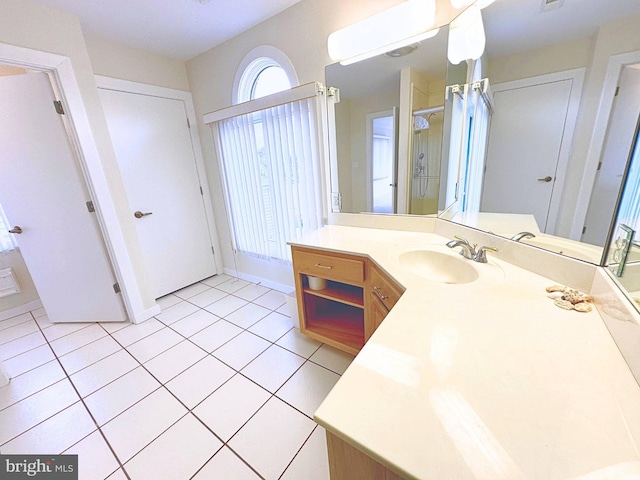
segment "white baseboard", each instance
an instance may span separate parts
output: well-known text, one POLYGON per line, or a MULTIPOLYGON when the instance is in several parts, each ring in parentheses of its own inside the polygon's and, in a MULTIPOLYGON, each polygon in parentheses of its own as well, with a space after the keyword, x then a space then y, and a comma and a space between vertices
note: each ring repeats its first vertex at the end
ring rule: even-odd
POLYGON ((42 304, 40 300, 36 300, 1 312, 0 313, 0 321, 34 310, 42 308, 42 304))
POLYGON ((290 285, 280 283, 271 281, 263 278, 251 275, 241 272, 237 272, 236 276, 236 270, 229 268, 224 267, 224 273, 230 276, 235 277, 248 281, 252 283, 260 284, 266 287, 286 293, 294 289, 294 287, 290 285))
POLYGON ((135 314, 135 317, 131 321, 135 324, 139 324, 153 317, 161 312, 161 308, 157 303, 152 307, 142 311, 135 314))

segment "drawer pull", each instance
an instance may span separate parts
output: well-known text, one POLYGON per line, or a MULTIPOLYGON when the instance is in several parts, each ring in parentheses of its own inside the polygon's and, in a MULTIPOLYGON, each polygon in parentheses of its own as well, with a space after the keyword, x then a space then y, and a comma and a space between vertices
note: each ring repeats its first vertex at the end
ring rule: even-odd
POLYGON ((384 301, 386 299, 390 297, 384 295, 382 292, 379 287, 375 286, 373 288, 374 293, 382 300, 384 301))
POLYGON ((316 262, 315 267, 323 269, 330 270, 334 267, 330 266, 325 266, 318 263, 317 264, 316 262))

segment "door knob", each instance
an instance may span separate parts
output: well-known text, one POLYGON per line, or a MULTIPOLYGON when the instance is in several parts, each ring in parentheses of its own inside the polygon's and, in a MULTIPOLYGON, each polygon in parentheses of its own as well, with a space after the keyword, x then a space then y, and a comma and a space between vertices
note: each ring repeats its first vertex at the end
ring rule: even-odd
POLYGON ((20 226, 15 226, 11 229, 7 231, 10 233, 15 234, 20 234, 24 232, 20 226))
POLYGON ((143 216, 147 216, 152 214, 152 212, 148 212, 144 213, 140 211, 136 211, 134 214, 135 218, 142 218, 143 216))
POLYGON ((547 176, 543 178, 539 178, 538 181, 545 182, 547 183, 552 181, 554 179, 550 176, 547 176))

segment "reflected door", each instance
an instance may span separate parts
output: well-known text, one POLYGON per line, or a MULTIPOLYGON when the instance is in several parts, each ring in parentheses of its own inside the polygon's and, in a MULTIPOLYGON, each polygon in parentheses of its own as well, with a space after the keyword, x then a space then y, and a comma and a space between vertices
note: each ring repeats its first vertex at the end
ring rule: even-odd
POLYGON ((396 200, 397 182, 396 178, 397 166, 396 116, 394 111, 373 114, 368 116, 367 141, 367 147, 370 168, 369 195, 369 211, 376 213, 396 213, 396 200))
POLYGON ((485 212, 533 214, 540 231, 554 234, 555 222, 550 210, 558 165, 564 142, 571 142, 571 134, 566 128, 573 80, 566 79, 535 84, 494 92, 495 109, 491 122, 481 210, 485 212))

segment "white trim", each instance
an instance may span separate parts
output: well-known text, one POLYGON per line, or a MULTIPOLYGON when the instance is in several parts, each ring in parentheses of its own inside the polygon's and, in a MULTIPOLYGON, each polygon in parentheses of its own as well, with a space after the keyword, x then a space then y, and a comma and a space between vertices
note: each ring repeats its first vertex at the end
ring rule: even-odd
POLYGON ((570 238, 580 240, 585 222, 587 217, 590 199, 595 185, 597 170, 603 151, 606 136, 614 102, 616 89, 623 67, 640 62, 640 51, 611 55, 608 65, 596 116, 594 122, 577 203, 570 232, 570 238))
POLYGON ((191 125, 190 132, 196 163, 196 168, 200 185, 203 191, 203 199, 211 243, 214 249, 214 258, 217 274, 223 270, 223 264, 213 209, 211 195, 207 178, 197 124, 197 120, 191 92, 150 85, 97 75, 95 77, 98 88, 178 100, 184 103, 188 119, 191 125))
POLYGON ((203 119, 205 124, 252 113, 288 103, 290 103, 304 99, 315 97, 323 88, 321 84, 317 82, 312 82, 304 85, 263 97, 245 102, 204 114, 203 119))
POLYGON ((42 308, 42 304, 40 300, 35 300, 25 304, 0 312, 0 321, 2 321, 37 309, 42 308))
POLYGON ((237 271, 232 268, 224 267, 224 273, 232 277, 233 277, 248 281, 252 283, 259 284, 272 289, 277 290, 284 293, 287 293, 296 288, 292 285, 279 283, 260 277, 237 271))
POLYGON ((557 221, 563 193, 565 188, 568 164, 574 140, 575 129, 582 92, 586 68, 585 67, 531 77, 524 79, 501 83, 492 86, 492 94, 502 91, 567 80, 572 80, 564 132, 556 170, 554 186, 550 201, 549 211, 545 232, 551 234, 555 234, 557 221))
POLYGON ((137 316, 133 319, 133 323, 139 324, 153 317, 161 312, 161 307, 156 303, 152 307, 145 310, 137 313, 137 316))
POLYGON ((95 207, 98 221, 115 276, 120 286, 126 311, 130 319, 135 318, 145 309, 144 304, 108 185, 102 166, 101 160, 85 108, 81 92, 70 59, 63 56, 0 43, 0 63, 39 70, 48 74, 52 80, 54 91, 61 97, 66 107, 67 113, 64 120, 77 151, 79 164, 84 175, 86 184, 95 207))
POLYGON ((262 45, 251 50, 243 59, 237 68, 233 84, 232 101, 233 105, 239 103, 238 97, 241 80, 247 68, 252 63, 256 60, 262 58, 268 58, 274 60, 279 66, 283 68, 289 79, 290 85, 293 87, 299 85, 299 81, 292 63, 288 57, 282 51, 275 47, 268 45, 262 45))

